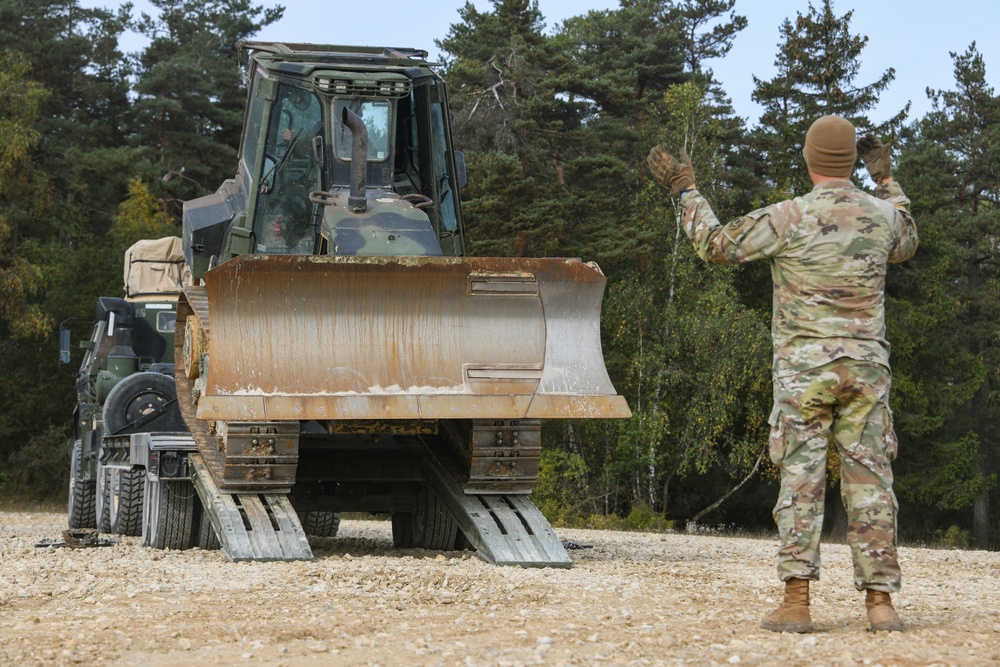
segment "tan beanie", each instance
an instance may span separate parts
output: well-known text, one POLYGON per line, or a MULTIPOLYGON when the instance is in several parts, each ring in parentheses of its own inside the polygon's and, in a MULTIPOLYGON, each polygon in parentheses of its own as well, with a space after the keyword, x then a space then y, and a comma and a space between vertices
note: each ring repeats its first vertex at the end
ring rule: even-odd
POLYGON ((803 150, 803 155, 809 170, 823 176, 849 178, 853 172, 857 157, 856 146, 856 134, 854 126, 848 120, 832 115, 827 115, 816 120, 810 127, 807 133, 803 150))

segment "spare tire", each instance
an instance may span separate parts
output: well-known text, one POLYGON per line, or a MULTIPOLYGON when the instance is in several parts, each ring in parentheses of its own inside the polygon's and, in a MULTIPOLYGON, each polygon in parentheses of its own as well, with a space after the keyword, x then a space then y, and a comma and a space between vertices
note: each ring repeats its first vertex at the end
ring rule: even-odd
POLYGON ((187 430, 180 413, 177 401, 176 385, 172 376, 152 372, 142 372, 130 376, 117 383, 108 394, 103 411, 104 428, 106 436, 142 432, 182 432, 187 430))

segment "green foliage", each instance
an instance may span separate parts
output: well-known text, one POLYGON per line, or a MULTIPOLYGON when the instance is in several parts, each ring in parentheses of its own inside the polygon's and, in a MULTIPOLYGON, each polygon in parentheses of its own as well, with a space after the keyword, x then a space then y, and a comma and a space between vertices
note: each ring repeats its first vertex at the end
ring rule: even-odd
POLYGON ((470 150, 516 152, 530 143, 519 127, 543 76, 548 55, 544 48, 542 18, 535 0, 491 0, 493 12, 479 12, 470 2, 458 11, 462 22, 452 25, 446 38, 437 42, 438 47, 455 56, 447 59, 447 77, 451 89, 453 124, 458 144, 470 150))
MULTIPOLYGON (((683 54, 680 49, 679 23, 671 13, 671 4, 654 0, 641 0, 624 3, 616 10, 594 11, 566 20, 556 40, 570 55, 572 65, 561 78, 564 88, 586 105, 586 115, 610 126, 636 127, 650 104, 672 85, 683 81, 683 54)), ((626 141, 630 138, 623 134, 618 139, 626 141)))
POLYGON ((909 105, 884 123, 874 123, 865 115, 879 102, 879 96, 895 79, 895 71, 888 67, 877 80, 863 85, 854 84, 861 67, 861 55, 869 37, 851 34, 850 27, 853 10, 839 17, 834 13, 832 0, 823 0, 818 7, 809 4, 807 14, 797 13, 795 20, 786 19, 780 28, 781 41, 775 63, 778 73, 771 81, 765 81, 754 76, 755 88, 752 98, 764 107, 759 127, 753 134, 752 143, 765 158, 775 201, 808 191, 812 188, 801 153, 806 132, 812 122, 823 115, 834 114, 847 118, 859 129, 871 129, 884 134, 889 127, 897 127, 905 120, 909 105))
POLYGON ((470 254, 481 256, 554 256, 559 248, 565 222, 564 192, 555 187, 553 182, 525 173, 521 162, 516 156, 498 152, 491 151, 480 153, 470 153, 467 159, 467 167, 470 181, 462 196, 468 197, 462 208, 469 228, 470 254))
POLYGON ((960 528, 956 525, 952 525, 943 531, 938 531, 940 542, 943 547, 950 549, 968 549, 971 545, 971 541, 969 532, 960 528))
POLYGON ((24 242, 21 229, 31 210, 41 205, 44 200, 39 176, 31 164, 30 155, 42 136, 34 126, 47 93, 41 85, 28 79, 31 65, 22 57, 8 52, 0 52, 0 341, 10 336, 17 338, 35 336, 47 329, 51 323, 35 300, 48 281, 44 268, 30 261, 20 247, 24 242))
POLYGON ((648 532, 670 532, 676 529, 676 521, 669 520, 640 501, 626 517, 621 517, 614 514, 593 514, 585 518, 579 523, 572 524, 572 527, 577 527, 598 530, 648 532))
POLYGON ((673 521, 665 520, 663 516, 648 505, 640 502, 634 505, 626 520, 626 525, 629 530, 647 532, 665 532, 673 529, 674 525, 673 521))
MULTIPOLYGON (((767 332, 757 315, 742 305, 733 285, 740 269, 706 266, 696 257, 686 236, 680 229, 677 213, 659 186, 650 184, 638 194, 634 216, 638 227, 656 239, 647 262, 637 271, 619 273, 605 303, 606 358, 618 388, 629 396, 635 417, 619 429, 615 463, 605 474, 619 473, 613 483, 632 486, 631 497, 672 517, 671 486, 680 487, 689 476, 710 470, 734 481, 749 472, 767 434, 765 419, 770 391, 770 347, 767 332)), ((648 126, 657 130, 648 143, 665 143, 673 150, 686 146, 695 164, 700 189, 707 193, 722 192, 723 147, 727 146, 734 126, 713 110, 712 101, 698 84, 688 83, 672 87, 654 111, 648 126)))
POLYGON ((546 448, 542 453, 539 468, 539 479, 532 493, 532 500, 547 519, 555 525, 572 526, 581 524, 589 505, 587 494, 587 467, 583 458, 577 454, 570 454, 559 448, 546 448))
POLYGON ((115 11, 79 7, 78 0, 0 0, 0 41, 31 65, 31 79, 48 91, 40 107, 35 128, 43 138, 32 152, 32 165, 46 182, 22 213, 21 232, 46 243, 57 239, 64 243, 104 232, 117 202, 124 196, 127 176, 138 156, 125 147, 130 126, 129 78, 134 71, 116 45, 127 24, 129 5, 115 11), (116 168, 128 163, 128 171, 116 168), (131 153, 127 159, 116 154, 131 153))
POLYGON ((26 444, 11 455, 0 476, 0 494, 10 498, 29 499, 49 499, 64 502, 67 496, 68 483, 69 457, 64 429, 57 426, 51 426, 28 439, 26 444))
POLYGON ((986 83, 985 63, 973 44, 964 54, 952 54, 955 66, 955 90, 929 91, 934 109, 904 135, 905 149, 898 172, 911 195, 920 229, 921 246, 911 270, 894 277, 890 285, 890 312, 899 316, 891 333, 901 343, 894 348, 897 422, 903 443, 911 446, 900 454, 898 484, 901 497, 940 512, 976 508, 973 530, 977 547, 984 548, 990 543, 988 513, 991 495, 995 497, 1000 464, 1000 450, 997 446, 1000 396, 1000 252, 994 240, 1000 232, 1000 100, 986 83))
POLYGON ((142 15, 133 27, 151 39, 150 44, 138 57, 137 97, 133 111, 136 116, 136 141, 148 150, 157 176, 165 177, 167 199, 173 203, 212 193, 224 179, 233 177, 247 90, 239 77, 236 45, 282 17, 283 7, 266 8, 246 0, 150 0, 159 11, 159 16, 142 15))
POLYGON ((0 184, 5 184, 14 178, 21 163, 38 142, 41 134, 32 126, 37 118, 40 105, 47 93, 41 85, 26 79, 31 67, 24 58, 9 52, 0 52, 0 97, 3 101, 0 111, 0 184))
MULTIPOLYGON (((662 531, 699 513, 749 474, 766 444, 770 398, 770 281, 766 262, 737 267, 705 266, 693 253, 669 196, 644 173, 644 155, 654 143, 690 152, 699 186, 722 220, 810 189, 800 152, 807 126, 821 114, 837 113, 884 135, 898 128, 897 175, 911 199, 922 242, 916 258, 889 272, 886 303, 894 369, 892 405, 902 450, 895 466, 904 530, 954 546, 994 544, 1000 463, 1000 254, 1000 106, 975 45, 956 56, 954 90, 930 91, 935 109, 909 127, 902 126, 907 109, 879 121, 867 117, 895 75, 888 62, 872 83, 856 83, 867 38, 850 32, 851 12, 838 16, 825 0, 781 24, 774 79, 757 81, 754 97, 765 109, 757 128, 747 129, 709 69, 746 25, 733 0, 630 0, 611 10, 587 12, 547 32, 537 0, 492 0, 485 9, 466 2, 443 40, 457 147, 466 151, 470 185, 462 192, 471 253, 484 256, 576 256, 599 262, 608 279, 602 318, 604 353, 612 380, 634 410, 631 420, 570 422, 547 426, 534 501, 556 525, 662 531)), ((234 45, 276 21, 284 11, 243 0, 151 0, 156 15, 132 17, 129 4, 115 10, 81 8, 77 0, 0 0, 0 184, 0 486, 7 497, 65 496, 66 438, 71 425, 72 371, 57 367, 54 323, 70 317, 90 318, 96 296, 121 294, 121 253, 138 238, 176 234, 180 201, 213 191, 233 171, 245 95, 234 45), (140 54, 122 55, 116 41, 126 28, 139 29, 151 42, 140 54)), ((766 468, 711 516, 728 524, 768 527, 776 471, 766 468)))
POLYGON ((702 63, 706 60, 724 57, 728 54, 738 33, 747 26, 747 18, 737 15, 733 10, 736 0, 686 0, 675 7, 675 17, 679 18, 681 26, 680 32, 685 38, 685 59, 687 67, 694 72, 702 71, 702 63), (717 19, 728 12, 728 22, 717 19), (702 31, 710 26, 708 30, 702 31))

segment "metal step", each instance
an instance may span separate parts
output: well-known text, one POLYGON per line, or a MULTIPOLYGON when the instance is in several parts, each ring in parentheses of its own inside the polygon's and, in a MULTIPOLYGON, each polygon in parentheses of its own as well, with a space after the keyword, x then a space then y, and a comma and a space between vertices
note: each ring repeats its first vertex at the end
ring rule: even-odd
POLYGON ((486 494, 466 495, 461 486, 429 452, 426 463, 429 483, 459 523, 460 528, 482 558, 495 565, 514 565, 524 567, 544 567, 571 568, 572 561, 564 546, 547 520, 525 494, 486 494))
POLYGON ((192 480, 227 558, 231 561, 272 561, 311 560, 313 555, 304 531, 296 513, 286 495, 257 493, 221 493, 200 454, 191 454, 190 459, 192 480))

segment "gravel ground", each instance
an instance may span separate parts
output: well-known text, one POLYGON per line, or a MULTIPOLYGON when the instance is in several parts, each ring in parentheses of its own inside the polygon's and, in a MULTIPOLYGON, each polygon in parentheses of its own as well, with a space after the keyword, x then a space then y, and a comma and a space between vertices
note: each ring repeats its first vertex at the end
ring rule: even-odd
POLYGON ((37 540, 60 537, 66 515, 0 512, 0 665, 61 664, 184 665, 192 664, 525 666, 530 665, 997 665, 1000 658, 1000 553, 903 548, 904 591, 894 599, 908 629, 907 633, 867 633, 862 595, 853 590, 847 546, 824 544, 824 580, 813 586, 813 619, 818 631, 808 635, 774 634, 758 629, 759 618, 776 604, 780 591, 773 569, 774 541, 676 534, 644 534, 560 529, 560 538, 589 548, 571 550, 574 564, 570 570, 502 568, 489 565, 468 552, 433 552, 393 549, 387 522, 343 521, 339 538, 313 541, 315 561, 288 563, 229 563, 219 551, 157 551, 141 547, 138 538, 122 538, 116 546, 78 550, 34 547, 37 540))

